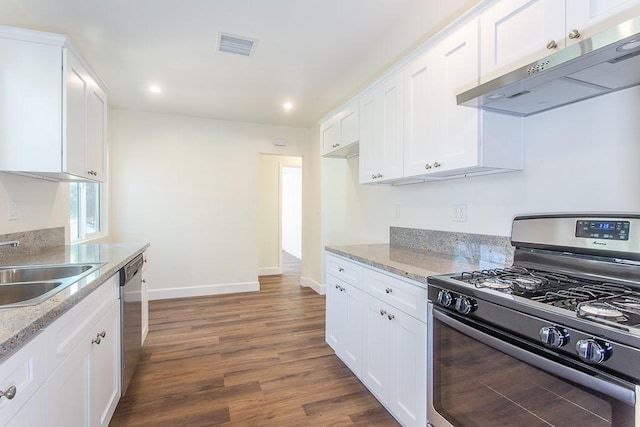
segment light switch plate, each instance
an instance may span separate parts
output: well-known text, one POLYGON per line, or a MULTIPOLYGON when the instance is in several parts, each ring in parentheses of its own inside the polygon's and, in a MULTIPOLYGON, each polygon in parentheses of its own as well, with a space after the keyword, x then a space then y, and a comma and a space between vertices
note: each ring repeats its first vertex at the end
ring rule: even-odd
POLYGON ((19 202, 9 200, 8 205, 8 219, 9 221, 18 220, 20 219, 20 206, 19 202))

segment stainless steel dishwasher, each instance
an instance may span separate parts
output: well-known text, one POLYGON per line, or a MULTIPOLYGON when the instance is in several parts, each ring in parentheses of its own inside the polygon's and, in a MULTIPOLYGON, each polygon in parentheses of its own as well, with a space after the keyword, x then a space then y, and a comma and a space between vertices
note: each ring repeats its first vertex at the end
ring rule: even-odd
POLYGON ((142 348, 142 303, 141 292, 143 256, 139 255, 121 269, 120 274, 121 330, 121 359, 122 363, 121 380, 121 395, 124 396, 129 385, 136 368, 142 348))

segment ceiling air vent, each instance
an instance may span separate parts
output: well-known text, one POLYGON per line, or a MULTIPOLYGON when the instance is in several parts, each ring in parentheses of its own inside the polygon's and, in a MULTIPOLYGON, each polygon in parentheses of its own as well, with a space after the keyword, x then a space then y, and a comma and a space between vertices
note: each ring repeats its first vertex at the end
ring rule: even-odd
POLYGON ((252 56, 255 49, 255 45, 257 44, 257 40, 247 38, 223 33, 219 33, 218 42, 218 50, 222 52, 226 52, 246 56, 252 56))

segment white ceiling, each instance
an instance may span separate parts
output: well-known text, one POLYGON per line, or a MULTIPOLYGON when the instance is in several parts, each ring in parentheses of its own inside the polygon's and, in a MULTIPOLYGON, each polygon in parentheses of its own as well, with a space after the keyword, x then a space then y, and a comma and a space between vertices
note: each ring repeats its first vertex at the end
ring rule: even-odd
POLYGON ((101 0, 0 0, 0 24, 68 34, 86 59, 110 87, 110 105, 115 108, 251 122, 310 127, 325 114, 353 95, 397 60, 439 30, 479 0, 101 0), (250 58, 215 51, 218 31, 258 39, 256 53, 250 58), (163 92, 159 95, 150 94, 148 87, 153 83, 161 85, 163 92), (294 109, 286 113, 282 107, 284 101, 292 101, 294 109))

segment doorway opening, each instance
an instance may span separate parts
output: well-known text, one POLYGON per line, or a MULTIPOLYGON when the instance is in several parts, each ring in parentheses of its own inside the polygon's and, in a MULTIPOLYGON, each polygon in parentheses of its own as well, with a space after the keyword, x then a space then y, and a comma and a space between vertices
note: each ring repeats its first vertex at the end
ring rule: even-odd
POLYGON ((259 204, 260 228, 259 275, 283 275, 300 277, 300 267, 302 255, 302 157, 260 154, 260 191, 259 204))

